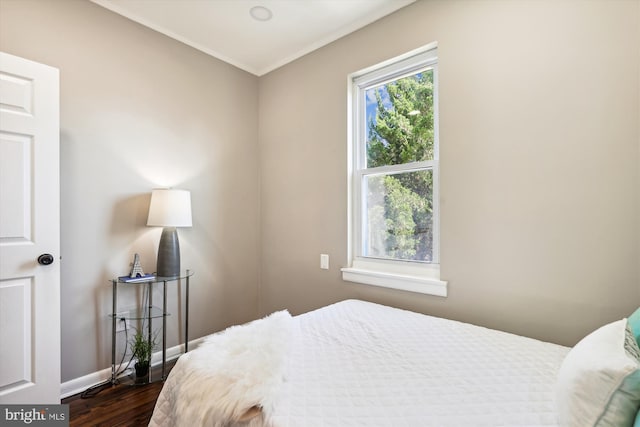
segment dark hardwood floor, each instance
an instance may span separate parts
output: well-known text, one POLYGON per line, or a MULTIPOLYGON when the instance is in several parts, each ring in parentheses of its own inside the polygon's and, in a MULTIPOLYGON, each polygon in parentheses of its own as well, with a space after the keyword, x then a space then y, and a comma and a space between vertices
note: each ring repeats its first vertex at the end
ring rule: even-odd
MULTIPOLYGON (((147 426, 152 414, 158 396, 164 383, 159 381, 144 385, 132 385, 120 384, 113 386, 108 384, 98 393, 94 397, 82 398, 80 394, 64 399, 62 403, 69 404, 70 420, 70 427, 100 426, 105 427, 122 427, 147 426)), ((173 363, 167 364, 168 368, 173 367, 173 363)))

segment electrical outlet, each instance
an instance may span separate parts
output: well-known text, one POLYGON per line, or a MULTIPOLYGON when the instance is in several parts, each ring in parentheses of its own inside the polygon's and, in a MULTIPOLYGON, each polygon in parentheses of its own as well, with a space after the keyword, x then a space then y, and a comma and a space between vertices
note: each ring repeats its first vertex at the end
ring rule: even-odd
POLYGON ((320 257, 320 268, 323 269, 329 269, 329 255, 327 254, 321 254, 320 257))
POLYGON ((124 332, 124 331, 129 329, 130 327, 128 316, 129 316, 129 311, 124 311, 116 314, 116 332, 124 332))

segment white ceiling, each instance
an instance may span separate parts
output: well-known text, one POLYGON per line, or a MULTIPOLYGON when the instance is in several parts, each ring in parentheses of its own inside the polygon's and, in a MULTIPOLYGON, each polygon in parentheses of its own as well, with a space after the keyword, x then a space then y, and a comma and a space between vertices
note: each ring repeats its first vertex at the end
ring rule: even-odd
POLYGON ((97 4, 253 74, 260 76, 385 16, 415 1, 411 0, 90 0, 97 4), (249 12, 253 6, 264 6, 272 12, 273 18, 267 21, 259 21, 252 18, 249 12))

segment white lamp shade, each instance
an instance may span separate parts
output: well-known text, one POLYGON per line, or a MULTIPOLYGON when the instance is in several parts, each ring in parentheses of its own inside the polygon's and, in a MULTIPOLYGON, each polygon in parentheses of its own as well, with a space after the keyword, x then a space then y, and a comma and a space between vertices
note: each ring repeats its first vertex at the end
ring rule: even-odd
POLYGON ((147 225, 150 226, 176 227, 192 227, 191 203, 190 192, 186 190, 170 189, 153 189, 150 204, 147 225))

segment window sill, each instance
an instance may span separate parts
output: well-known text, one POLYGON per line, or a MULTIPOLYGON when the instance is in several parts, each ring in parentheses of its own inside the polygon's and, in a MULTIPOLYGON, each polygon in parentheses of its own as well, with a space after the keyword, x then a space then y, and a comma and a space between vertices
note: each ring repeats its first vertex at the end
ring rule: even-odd
POLYGON ((419 293, 447 297, 447 282, 435 278, 413 275, 400 274, 353 267, 351 268, 341 268, 343 280, 353 282, 376 286, 402 290, 419 293))

